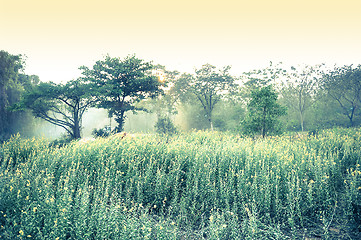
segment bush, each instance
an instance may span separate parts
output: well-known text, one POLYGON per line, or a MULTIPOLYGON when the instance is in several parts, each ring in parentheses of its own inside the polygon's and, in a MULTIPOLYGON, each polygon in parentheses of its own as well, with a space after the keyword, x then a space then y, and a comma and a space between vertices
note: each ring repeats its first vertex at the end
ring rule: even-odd
POLYGON ((156 132, 160 134, 171 135, 177 134, 178 132, 177 128, 175 126, 171 120, 168 116, 162 116, 164 117, 159 117, 158 120, 155 125, 156 132))
POLYGON ((98 129, 93 129, 92 133, 93 137, 97 138, 98 137, 107 137, 111 135, 111 130, 109 126, 105 126, 105 127, 98 129))

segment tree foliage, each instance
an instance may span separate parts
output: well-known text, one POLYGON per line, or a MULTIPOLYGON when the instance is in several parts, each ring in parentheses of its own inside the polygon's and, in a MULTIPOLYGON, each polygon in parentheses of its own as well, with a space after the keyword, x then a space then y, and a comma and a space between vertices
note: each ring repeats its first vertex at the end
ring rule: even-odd
POLYGON ((328 73, 324 75, 323 79, 322 84, 323 89, 334 99, 338 102, 342 109, 342 114, 348 118, 350 126, 354 126, 354 117, 360 114, 361 100, 361 64, 354 68, 351 64, 350 66, 336 67, 328 73))
POLYGON ((66 131, 72 139, 77 139, 81 137, 81 124, 83 115, 87 109, 95 104, 96 100, 92 95, 93 90, 91 85, 86 83, 81 79, 69 81, 65 84, 57 84, 50 82, 48 83, 42 82, 25 93, 21 101, 17 105, 17 109, 22 109, 26 108, 31 109, 34 115, 35 116, 49 122, 66 130, 66 131))
POLYGON ((157 77, 152 75, 151 70, 153 69, 153 65, 149 62, 139 59, 134 56, 129 56, 124 59, 116 58, 111 58, 110 56, 106 56, 104 60, 97 61, 94 66, 90 69, 84 66, 80 68, 85 79, 93 83, 95 88, 97 90, 95 95, 99 101, 98 107, 108 109, 110 116, 114 116, 117 123, 118 124, 115 129, 115 132, 119 132, 123 131, 125 119, 125 112, 132 110, 139 110, 135 105, 135 103, 147 97, 153 97, 160 93, 162 84, 157 77))
POLYGON ((262 137, 264 138, 268 132, 274 131, 278 121, 278 117, 286 114, 286 108, 277 103, 278 95, 272 87, 272 85, 269 85, 260 89, 252 90, 251 94, 251 98, 247 106, 248 113, 245 119, 242 124, 244 129, 245 133, 252 134, 257 133, 261 133, 262 137))
POLYGON ((319 89, 318 83, 322 75, 322 64, 318 64, 320 65, 310 66, 311 65, 300 66, 297 68, 291 66, 291 71, 286 74, 286 81, 281 90, 282 96, 288 106, 292 108, 298 113, 300 126, 301 131, 304 131, 305 114, 309 109, 317 100, 317 93, 319 89))
POLYGON ((18 79, 20 72, 23 68, 23 61, 21 55, 12 55, 5 51, 1 50, 0 53, 0 135, 4 134, 9 128, 11 124, 11 114, 8 110, 8 108, 13 102, 12 96, 14 92, 18 90, 19 86, 18 83, 18 79))
POLYGON ((180 97, 185 96, 188 92, 195 96, 198 101, 202 106, 204 110, 206 119, 208 120, 210 128, 213 130, 213 126, 212 115, 215 105, 222 99, 222 96, 234 86, 234 78, 229 74, 230 66, 227 66, 219 70, 217 70, 215 66, 208 64, 204 64, 201 69, 196 69, 194 74, 183 74, 178 80, 175 86, 178 90, 180 97))

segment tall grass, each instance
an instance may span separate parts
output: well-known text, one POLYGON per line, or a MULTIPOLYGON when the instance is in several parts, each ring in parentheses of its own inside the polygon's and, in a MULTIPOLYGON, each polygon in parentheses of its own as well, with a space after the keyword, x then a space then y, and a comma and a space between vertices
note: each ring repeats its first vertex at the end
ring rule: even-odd
POLYGON ((360 166, 361 146, 361 129, 335 129, 323 132, 315 137, 302 136, 298 138, 286 136, 257 140, 222 133, 198 132, 166 138, 153 135, 141 135, 125 139, 115 136, 86 143, 74 142, 61 148, 49 147, 47 142, 41 139, 23 140, 18 135, 2 145, 0 151, 0 236, 4 239, 272 239, 303 238, 307 235, 331 237, 342 220, 350 232, 356 231, 361 221, 361 170, 360 166))

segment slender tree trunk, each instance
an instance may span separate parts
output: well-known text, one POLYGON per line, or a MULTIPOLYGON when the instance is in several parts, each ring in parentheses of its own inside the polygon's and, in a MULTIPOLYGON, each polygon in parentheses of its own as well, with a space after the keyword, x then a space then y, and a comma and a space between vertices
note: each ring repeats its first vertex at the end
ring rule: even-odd
POLYGON ((263 116, 262 131, 262 138, 265 138, 266 132, 266 108, 264 108, 263 111, 263 116))
POLYGON ((300 120, 301 130, 303 133, 304 129, 304 118, 303 113, 304 112, 300 111, 300 120))
POLYGON ((214 131, 212 119, 212 112, 210 111, 208 111, 208 115, 207 113, 208 117, 208 119, 210 126, 211 131, 213 132, 214 131))
POLYGON ((76 102, 75 107, 73 110, 73 118, 74 122, 73 129, 73 137, 74 139, 78 139, 81 138, 81 126, 80 122, 81 120, 79 116, 79 103, 77 103, 76 102))
POLYGON ((352 128, 354 124, 353 119, 356 108, 356 107, 353 106, 352 109, 350 116, 350 125, 352 128))
POLYGON ((121 110, 119 115, 115 118, 117 119, 115 119, 118 124, 119 125, 115 128, 115 132, 118 133, 122 132, 124 129, 125 115, 124 117, 125 111, 123 110, 121 110))
POLYGON ((0 133, 5 132, 6 129, 8 124, 7 119, 7 111, 6 113, 7 102, 5 88, 3 85, 0 85, 0 133))

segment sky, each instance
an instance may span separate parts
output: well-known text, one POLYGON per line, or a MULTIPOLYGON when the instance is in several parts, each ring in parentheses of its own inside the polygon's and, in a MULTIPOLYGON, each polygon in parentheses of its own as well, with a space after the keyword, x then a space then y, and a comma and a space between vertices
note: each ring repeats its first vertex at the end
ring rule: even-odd
POLYGON ((38 75, 42 81, 64 82, 79 77, 81 73, 78 68, 83 65, 90 67, 98 60, 103 59, 106 54, 115 57, 125 58, 128 54, 134 54, 139 58, 166 66, 167 70, 176 70, 190 73, 204 64, 209 63, 219 68, 228 65, 232 66, 232 74, 239 76, 242 72, 266 67, 270 61, 281 62, 292 65, 325 63, 330 65, 361 64, 361 0, 355 0, 246 0, 218 0, 184 0, 180 1, 164 0, 41 0, 0 0, 0 50, 4 50, 12 54, 22 54, 27 56, 25 73, 38 75))

